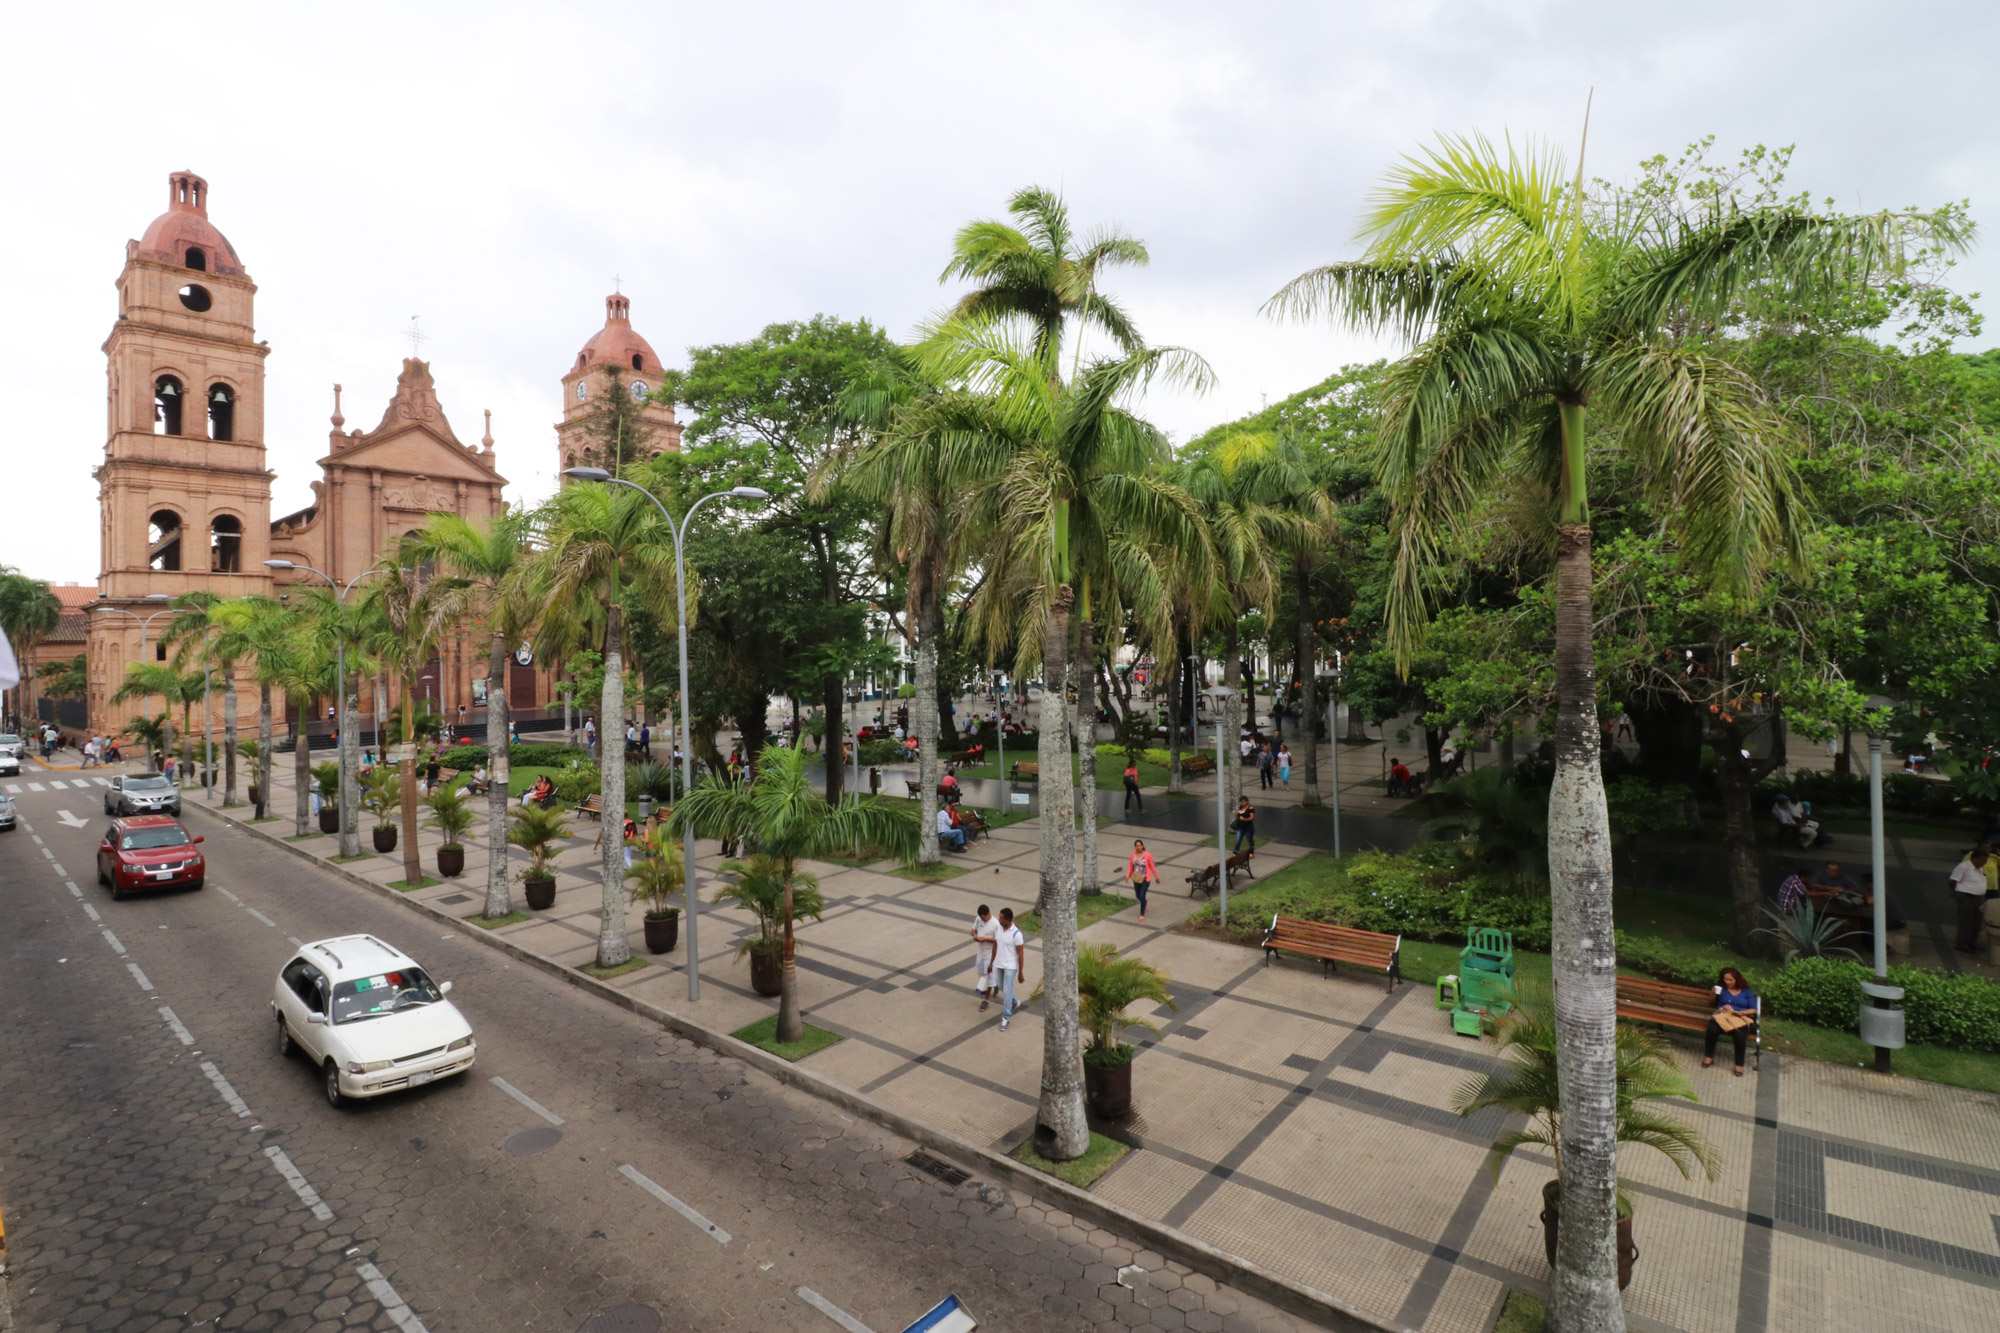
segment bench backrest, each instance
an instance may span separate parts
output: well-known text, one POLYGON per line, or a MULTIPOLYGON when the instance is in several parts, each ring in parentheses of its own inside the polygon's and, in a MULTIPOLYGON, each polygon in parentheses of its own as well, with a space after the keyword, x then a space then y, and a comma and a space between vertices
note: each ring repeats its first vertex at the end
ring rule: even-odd
POLYGON ((1278 944, 1292 942, 1317 948, 1335 950, 1358 957, 1385 968, 1398 951, 1400 937, 1336 925, 1274 915, 1270 935, 1271 943, 1278 944))
POLYGON ((1714 1008, 1714 992, 1710 990, 1645 978, 1619 976, 1616 980, 1617 1003, 1707 1016, 1714 1008))

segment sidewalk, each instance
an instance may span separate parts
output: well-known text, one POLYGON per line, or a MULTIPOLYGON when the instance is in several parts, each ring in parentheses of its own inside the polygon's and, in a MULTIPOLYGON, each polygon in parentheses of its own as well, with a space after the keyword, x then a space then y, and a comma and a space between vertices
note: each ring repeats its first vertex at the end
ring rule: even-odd
MULTIPOLYGON (((1178 1002, 1135 1066, 1136 1117, 1117 1133, 1139 1147, 1092 1188, 1099 1197, 1364 1310, 1385 1325, 1469 1333, 1490 1329, 1507 1289, 1546 1290, 1538 1189, 1554 1170, 1546 1155, 1518 1152, 1495 1183, 1485 1150, 1504 1122, 1493 1112, 1463 1122, 1445 1108, 1454 1089, 1490 1059, 1486 1047, 1451 1035, 1425 989, 1347 973, 1328 978, 1295 960, 1266 967, 1258 952, 1171 931, 1194 906, 1178 886, 1214 845, 1200 835, 1142 827, 1167 879, 1144 927, 1130 908, 1084 932, 1167 969, 1178 1002)), ((1719 1145, 1722 1180, 1684 1182, 1656 1155, 1632 1151, 1624 1170, 1637 1202, 1638 1271, 1626 1298, 1633 1328, 1724 1332, 1835 1327, 1962 1329, 1992 1323, 2000 1292, 2000 1098, 1773 1055, 1745 1079, 1697 1069, 1698 1049, 1680 1047, 1703 1101, 1682 1111, 1719 1145)), ((1034 901, 1037 831, 1030 823, 1003 829, 949 864, 963 875, 920 885, 877 868, 814 865, 829 906, 823 923, 800 923, 799 980, 807 1019, 846 1038, 805 1060, 803 1067, 901 1116, 1006 1152, 1032 1131, 1042 1046, 1036 1005, 1003 1034, 971 997, 969 925, 978 902, 1024 910, 1034 901)), ((723 1033, 772 1013, 776 1003, 754 996, 735 948, 754 928, 742 912, 705 907, 700 925, 703 1000, 686 1002, 686 944, 611 985, 723 1033)), ((567 967, 593 957, 600 907, 586 820, 562 861, 555 909, 494 933, 567 967)), ((485 854, 474 831, 463 877, 411 895, 461 917, 480 909, 485 854)), ((1116 879, 1135 829, 1102 828, 1102 879, 1116 879)), ((402 878, 400 853, 342 866, 380 884, 402 878)), ((1255 864, 1266 875, 1304 850, 1266 842, 1255 864)), ((712 885, 717 860, 709 843, 698 861, 703 885, 712 885)), ((337 850, 330 835, 297 845, 325 859, 337 850)), ((290 809, 289 773, 278 772, 275 809, 290 809)), ((635 955, 645 957, 636 910, 627 913, 635 955)), ((421 838, 427 873, 435 874, 434 833, 421 838)), ((1041 952, 1030 945, 1029 978, 1040 981, 1041 952)), ((290 818, 256 827, 282 838, 290 818)))

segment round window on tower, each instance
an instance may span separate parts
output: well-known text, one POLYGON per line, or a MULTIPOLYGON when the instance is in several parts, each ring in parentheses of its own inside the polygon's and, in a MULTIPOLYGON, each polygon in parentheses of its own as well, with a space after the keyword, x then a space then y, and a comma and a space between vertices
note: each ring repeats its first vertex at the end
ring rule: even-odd
POLYGON ((179 298, 184 307, 195 312, 206 312, 212 307, 212 299, 208 290, 200 285, 191 284, 179 290, 179 298))
POLYGON ((648 387, 642 382, 635 381, 630 385, 631 396, 635 402, 643 402, 648 396, 648 387))

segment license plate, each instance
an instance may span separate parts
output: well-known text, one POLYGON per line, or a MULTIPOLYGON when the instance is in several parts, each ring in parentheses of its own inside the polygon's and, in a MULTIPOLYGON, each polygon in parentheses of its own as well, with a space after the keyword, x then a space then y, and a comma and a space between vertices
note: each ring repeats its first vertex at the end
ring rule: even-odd
POLYGON ((427 1071, 411 1075, 408 1080, 408 1085, 412 1087, 418 1086, 433 1080, 437 1076, 435 1071, 427 1071))
POLYGON ((158 879, 164 879, 171 878, 175 872, 171 871, 161 870, 146 872, 151 876, 158 879))

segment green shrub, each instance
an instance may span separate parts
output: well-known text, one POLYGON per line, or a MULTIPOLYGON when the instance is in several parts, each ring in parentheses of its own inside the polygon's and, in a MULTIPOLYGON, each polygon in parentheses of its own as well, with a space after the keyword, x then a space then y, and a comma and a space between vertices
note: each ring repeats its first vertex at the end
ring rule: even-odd
MULTIPOLYGON (((1904 1009, 1907 1040, 1914 1043, 1980 1051, 2000 1051, 2000 985, 1976 975, 1939 973, 1899 964, 1889 969, 1889 981, 1905 989, 1904 1009)), ((1771 1013, 1839 1031, 1856 1031, 1862 982, 1872 976, 1872 968, 1862 963, 1828 959, 1802 958, 1752 983, 1771 1013)))
POLYGON ((597 765, 585 763, 573 768, 565 768, 555 773, 552 779, 557 793, 563 802, 570 804, 581 803, 586 797, 600 792, 602 780, 601 770, 597 765))
MULTIPOLYGON (((1780 792, 1811 803, 1820 815, 1834 810, 1865 811, 1869 808, 1868 781, 1864 775, 1795 771, 1783 780, 1767 780, 1759 784, 1753 796, 1753 808, 1760 813, 1767 811, 1780 792)), ((1884 807, 1886 812, 1949 819, 1961 813, 1960 793, 1953 784, 1913 775, 1889 774, 1884 777, 1884 807)))
POLYGON ((865 766, 880 766, 904 761, 907 756, 907 752, 902 744, 893 740, 872 739, 862 743, 860 750, 860 762, 865 766))
POLYGON ((439 760, 443 769, 471 771, 488 764, 489 752, 486 746, 467 744, 455 746, 445 751, 439 760))
POLYGON ((1821 958, 1801 958, 1767 976, 1759 993, 1771 1013, 1837 1030, 1852 1031, 1857 1027, 1861 982, 1871 970, 1856 962, 1821 958))
POLYGON ((1550 940, 1549 902, 1545 897, 1524 897, 1508 892, 1498 877, 1474 870, 1458 843, 1426 843, 1406 853, 1363 852, 1350 859, 1345 868, 1346 884, 1332 892, 1302 886, 1296 896, 1284 895, 1260 904, 1280 914, 1424 940, 1462 940, 1469 928, 1485 925, 1513 932, 1516 948, 1545 952, 1550 940))
POLYGON ((515 765, 563 768, 574 762, 587 762, 587 754, 583 749, 563 744, 539 743, 517 743, 509 748, 510 762, 515 765))
POLYGON ((1614 836, 1623 837, 1653 833, 1676 832, 1686 829, 1685 804, 1691 797, 1691 790, 1684 784, 1655 785, 1640 777, 1622 777, 1606 784, 1606 795, 1610 826, 1614 836))

